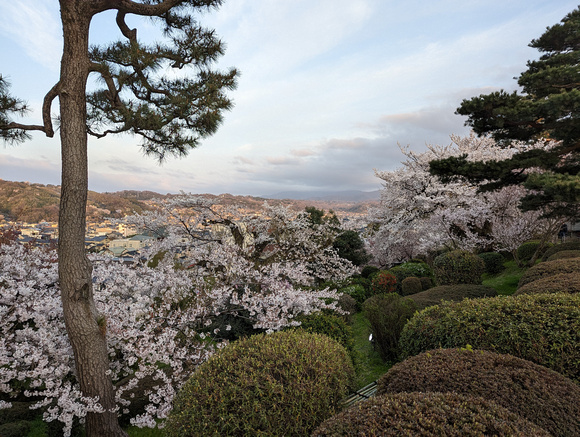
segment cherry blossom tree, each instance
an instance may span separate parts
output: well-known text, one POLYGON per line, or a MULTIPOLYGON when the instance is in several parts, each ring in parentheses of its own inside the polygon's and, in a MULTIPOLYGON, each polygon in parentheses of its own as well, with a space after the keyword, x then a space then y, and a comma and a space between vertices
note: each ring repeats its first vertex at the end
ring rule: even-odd
POLYGON ((460 179, 447 183, 441 182, 438 177, 429 173, 429 161, 456 156, 465 156, 468 161, 488 161, 494 159, 507 159, 515 153, 534 147, 521 143, 515 143, 508 149, 500 147, 492 139, 485 137, 476 137, 473 133, 466 137, 451 136, 451 143, 445 146, 428 145, 425 152, 415 152, 406 147, 400 147, 405 158, 401 167, 393 171, 376 171, 376 176, 383 180, 380 207, 370 212, 369 217, 377 229, 372 238, 370 247, 376 261, 382 265, 390 265, 442 247, 459 248, 469 250, 487 248, 513 251, 523 242, 551 226, 535 212, 521 212, 517 207, 525 193, 523 188, 507 187, 498 192, 478 192, 478 185, 460 179))
MULTIPOLYGON (((116 413, 130 416, 134 393, 141 388, 146 379, 153 388, 144 393, 147 406, 130 418, 133 425, 153 427, 170 412, 173 396, 196 366, 203 362, 218 348, 227 343, 224 335, 232 327, 215 324, 216 320, 225 317, 246 319, 253 329, 271 331, 298 324, 296 316, 326 309, 336 309, 337 294, 335 290, 312 288, 320 280, 344 278, 354 272, 352 264, 336 255, 328 244, 328 228, 310 226, 306 218, 285 208, 265 206, 260 215, 246 216, 241 209, 216 205, 202 198, 185 195, 168 200, 159 211, 128 217, 126 221, 161 236, 142 253, 144 259, 128 266, 101 255, 91 255, 92 277, 99 328, 106 341, 110 364, 107 372, 115 385, 116 413)), ((10 399, 17 395, 40 399, 34 406, 42 409, 45 421, 59 420, 63 423, 65 435, 69 435, 75 418, 83 420, 88 413, 100 413, 104 409, 97 398, 83 396, 78 381, 71 345, 65 329, 58 277, 58 255, 54 250, 23 246, 3 239, 0 249, 0 408, 10 408, 10 399)))

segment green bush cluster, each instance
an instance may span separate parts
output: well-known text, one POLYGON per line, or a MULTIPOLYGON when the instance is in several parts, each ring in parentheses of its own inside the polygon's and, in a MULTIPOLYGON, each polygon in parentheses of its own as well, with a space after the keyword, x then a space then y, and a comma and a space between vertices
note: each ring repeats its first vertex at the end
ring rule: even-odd
POLYGON ((451 392, 482 397, 498 404, 534 423, 553 435, 564 436, 580 436, 580 387, 569 379, 547 368, 510 355, 470 349, 436 349, 417 355, 397 364, 378 380, 377 395, 390 393, 409 392, 451 392))
POLYGON ((560 259, 572 258, 576 258, 580 257, 580 250, 563 250, 553 254, 547 258, 547 261, 552 261, 560 259))
POLYGON ((360 403, 325 421, 312 433, 312 437, 365 436, 398 437, 403 436, 429 436, 462 437, 501 436, 538 437, 551 435, 541 428, 507 409, 480 397, 460 395, 455 393, 398 393, 375 397, 360 403))
POLYGON ((423 289, 422 283, 420 278, 412 276, 410 276, 402 280, 401 287, 403 297, 404 296, 415 294, 421 292, 423 289))
POLYGON ((580 383, 580 300, 580 295, 558 293, 549 294, 510 296, 501 296, 483 299, 466 299, 461 302, 444 302, 436 306, 427 308, 415 315, 405 326, 401 335, 400 342, 402 357, 413 356, 425 351, 441 347, 446 348, 462 347, 469 344, 476 348, 508 354, 532 361, 550 368, 580 383))
POLYGON ((338 307, 347 313, 342 316, 345 321, 349 322, 352 316, 357 312, 357 302, 353 297, 346 293, 342 293, 338 301, 338 307))
POLYGON ((481 276, 485 271, 485 265, 483 260, 477 256, 467 251, 461 250, 450 251, 435 258, 434 263, 434 273, 438 285, 473 284, 481 284, 481 276))
POLYGON ((416 310, 414 302, 410 299, 402 297, 396 293, 384 294, 376 295, 368 299, 363 305, 364 314, 369 322, 374 341, 378 348, 381 358, 385 361, 393 361, 397 359, 399 354, 399 340, 400 334, 406 322, 412 317, 416 310))
POLYGON ((166 435, 170 437, 202 436, 308 436, 318 425, 341 409, 341 401, 351 386, 354 376, 352 364, 344 347, 327 336, 296 330, 251 336, 230 344, 198 368, 176 397, 173 409, 166 422, 166 435))
POLYGON ((485 272, 492 275, 497 274, 504 270, 504 263, 505 259, 504 259, 503 255, 497 252, 484 252, 477 255, 484 261, 485 268, 485 272))
POLYGON ((392 274, 387 271, 380 271, 373 276, 371 283, 371 288, 372 294, 391 293, 395 291, 397 282, 396 277, 392 274))
POLYGON ((542 261, 546 261, 549 257, 558 252, 566 250, 580 250, 580 240, 573 241, 569 241, 564 243, 558 244, 551 246, 543 253, 542 257, 542 261))
POLYGON ((396 279, 397 283, 397 287, 396 291, 401 294, 403 294, 402 289, 402 283, 406 277, 416 277, 420 278, 425 277, 429 278, 433 277, 433 272, 430 266, 426 263, 419 260, 411 260, 413 261, 406 262, 394 267, 390 268, 388 272, 394 275, 396 279))
POLYGON ((526 284, 517 289, 513 296, 525 294, 557 293, 580 293, 580 272, 575 272, 571 273, 561 273, 548 276, 526 284))
POLYGON ((360 274, 363 278, 369 278, 374 274, 381 270, 380 269, 374 266, 366 265, 362 270, 360 274))
POLYGON ((518 284, 518 289, 524 285, 538 280, 539 279, 561 273, 572 273, 580 271, 580 259, 573 258, 559 260, 542 262, 530 268, 522 275, 518 284))
POLYGON ((493 288, 485 285, 465 284, 459 284, 457 285, 447 285, 434 287, 422 292, 409 296, 415 303, 418 310, 441 303, 443 300, 448 301, 460 301, 466 298, 475 298, 492 297, 497 296, 497 291, 493 288))
POLYGON ((424 291, 429 289, 433 286, 432 279, 429 277, 422 277, 418 279, 420 279, 422 286, 422 290, 424 291))
MULTIPOLYGON (((540 245, 540 241, 529 241, 524 243, 517 248, 517 256, 520 261, 530 261, 540 245)), ((538 254, 540 258, 547 248, 545 246, 544 249, 538 254)))
POLYGON ((355 300, 357 312, 362 309, 362 305, 372 294, 370 289, 366 288, 362 285, 358 284, 354 284, 340 289, 339 292, 351 296, 355 300))

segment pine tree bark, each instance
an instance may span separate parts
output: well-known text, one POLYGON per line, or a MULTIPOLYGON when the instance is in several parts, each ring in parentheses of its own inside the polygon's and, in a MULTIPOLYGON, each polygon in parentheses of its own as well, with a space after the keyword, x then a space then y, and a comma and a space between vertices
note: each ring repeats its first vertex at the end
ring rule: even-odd
POLYGON ((87 0, 60 0, 64 40, 64 48, 61 64, 60 87, 60 129, 62 164, 61 198, 59 216, 59 276, 66 329, 73 348, 77 376, 83 396, 98 397, 100 403, 106 411, 102 413, 89 413, 86 418, 87 437, 127 436, 118 423, 113 385, 108 373, 109 365, 105 334, 99 326, 99 317, 94 302, 92 286, 92 268, 85 251, 86 207, 88 184, 87 134, 86 127, 86 87, 89 70, 88 47, 89 27, 92 16, 87 0))

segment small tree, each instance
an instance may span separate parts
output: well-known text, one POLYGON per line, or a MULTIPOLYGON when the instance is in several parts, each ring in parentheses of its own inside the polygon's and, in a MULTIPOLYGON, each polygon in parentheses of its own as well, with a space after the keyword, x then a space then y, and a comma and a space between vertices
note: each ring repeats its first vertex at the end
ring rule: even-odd
POLYGON ((58 97, 60 105, 59 120, 62 162, 61 197, 59 215, 59 278, 66 327, 74 352, 77 375, 83 395, 98 400, 104 412, 86 414, 87 436, 120 436, 125 434, 118 425, 113 388, 110 377, 107 346, 99 325, 93 296, 91 266, 85 252, 85 214, 88 185, 87 134, 98 138, 125 132, 140 135, 145 153, 162 160, 168 155, 184 156, 204 138, 214 133, 222 120, 222 112, 232 107, 224 91, 235 88, 237 71, 233 69, 224 73, 213 71, 208 67, 223 53, 223 47, 212 31, 202 28, 193 17, 198 11, 219 6, 223 0, 92 0, 59 0, 63 30, 64 46, 59 80, 45 96, 42 111, 43 125, 26 125, 11 120, 10 115, 26 113, 26 104, 9 95, 6 81, 0 77, 0 136, 11 143, 28 139, 28 131, 41 131, 51 138, 54 134, 51 112, 52 102, 58 97), (89 27, 96 14, 116 10, 116 22, 124 38, 106 47, 89 47, 89 27), (152 18, 166 35, 164 41, 150 46, 143 45, 137 38, 137 30, 129 28, 125 19, 130 14, 152 18), (98 75, 104 87, 87 92, 88 75, 98 75), (165 67, 171 67, 178 73, 171 77, 163 75, 165 67))

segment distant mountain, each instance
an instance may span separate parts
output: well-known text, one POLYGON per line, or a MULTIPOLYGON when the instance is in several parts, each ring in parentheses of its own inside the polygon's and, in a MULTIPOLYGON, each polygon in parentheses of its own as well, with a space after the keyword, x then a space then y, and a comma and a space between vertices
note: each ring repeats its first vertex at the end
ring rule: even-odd
POLYGON ((335 192, 325 191, 288 191, 262 196, 262 197, 270 199, 286 199, 305 200, 331 202, 361 202, 378 201, 380 198, 380 191, 378 190, 369 192, 354 190, 348 190, 335 192))

